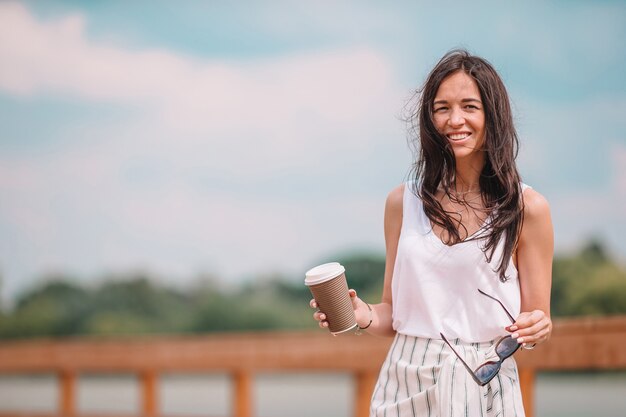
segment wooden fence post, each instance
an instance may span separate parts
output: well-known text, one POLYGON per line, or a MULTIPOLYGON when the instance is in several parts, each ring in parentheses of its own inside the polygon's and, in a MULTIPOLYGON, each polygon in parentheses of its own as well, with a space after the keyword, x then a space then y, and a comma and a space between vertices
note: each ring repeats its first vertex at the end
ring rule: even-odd
POLYGON ((520 384, 524 408, 526 417, 534 417, 535 406, 534 405, 534 397, 535 377, 536 371, 531 368, 520 368, 519 370, 520 384))
POLYGON ((376 375, 371 372, 365 371, 355 373, 356 387, 355 396, 356 394, 355 404, 354 417, 365 417, 369 416, 369 413, 371 398, 376 381, 376 375))
POLYGON ((144 416, 153 417, 158 414, 158 396, 157 391, 158 385, 157 375, 154 370, 148 370, 142 372, 140 375, 141 390, 143 407, 142 412, 144 416))
POLYGON ((252 378, 249 372, 241 370, 234 373, 233 377, 234 379, 234 396, 233 401, 234 417, 252 417, 252 378))
POLYGON ((60 415, 68 417, 75 416, 76 414, 76 372, 71 370, 62 370, 59 374, 60 400, 60 415))

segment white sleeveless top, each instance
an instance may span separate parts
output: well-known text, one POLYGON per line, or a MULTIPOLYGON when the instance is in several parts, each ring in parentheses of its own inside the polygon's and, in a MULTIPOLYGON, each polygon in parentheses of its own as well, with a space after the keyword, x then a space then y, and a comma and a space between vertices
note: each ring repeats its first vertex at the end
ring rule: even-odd
MULTIPOLYGON (((484 253, 481 249, 484 239, 466 241, 450 246, 444 244, 432 230, 430 222, 423 209, 422 201, 413 193, 410 184, 405 184, 403 203, 403 217, 392 281, 392 304, 393 328, 399 333, 413 336, 440 339, 440 331, 449 339, 458 338, 465 342, 486 342, 508 333, 503 329, 512 323, 499 303, 479 293, 478 289, 499 299, 515 318, 520 313, 520 290, 517 270, 511 259, 506 271, 507 281, 502 283, 496 270, 502 253, 504 238, 499 242, 491 262, 487 263, 484 253)), ((471 237, 479 237, 485 230, 481 229, 471 237)), ((529 187, 522 183, 522 191, 529 187)))

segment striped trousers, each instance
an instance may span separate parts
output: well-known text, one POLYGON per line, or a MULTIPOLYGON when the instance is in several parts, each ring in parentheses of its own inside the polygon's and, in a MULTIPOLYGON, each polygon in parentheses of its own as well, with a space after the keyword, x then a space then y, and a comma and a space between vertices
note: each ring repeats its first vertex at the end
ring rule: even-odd
MULTIPOLYGON (((370 413, 371 417, 525 417, 516 364, 512 357, 505 360, 498 375, 488 384, 482 387, 476 384, 458 358, 442 340, 416 337, 397 333, 384 362, 372 398, 370 413)), ((493 349, 496 340, 484 343, 465 343, 458 340, 450 341, 472 369, 488 360, 499 360, 493 349)))

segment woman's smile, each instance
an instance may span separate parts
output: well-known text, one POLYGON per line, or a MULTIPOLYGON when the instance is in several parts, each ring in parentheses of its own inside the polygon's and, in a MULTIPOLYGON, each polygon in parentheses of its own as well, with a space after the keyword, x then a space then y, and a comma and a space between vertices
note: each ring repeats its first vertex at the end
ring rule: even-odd
POLYGON ((445 135, 452 141, 457 142, 459 142, 468 139, 471 134, 470 132, 452 132, 445 135))

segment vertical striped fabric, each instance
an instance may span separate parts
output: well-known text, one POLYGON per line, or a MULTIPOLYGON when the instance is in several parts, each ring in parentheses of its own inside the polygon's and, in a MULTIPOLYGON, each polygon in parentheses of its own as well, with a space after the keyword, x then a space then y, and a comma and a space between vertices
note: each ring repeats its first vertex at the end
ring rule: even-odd
MULTIPOLYGON (((525 417, 524 413, 516 364, 512 357, 505 360, 499 373, 491 382, 483 387, 476 384, 460 361, 442 340, 416 337, 397 334, 382 367, 372 398, 370 417, 525 417)), ((494 350, 495 341, 469 344, 454 339, 453 344, 472 369, 488 360, 497 360, 494 350)))

